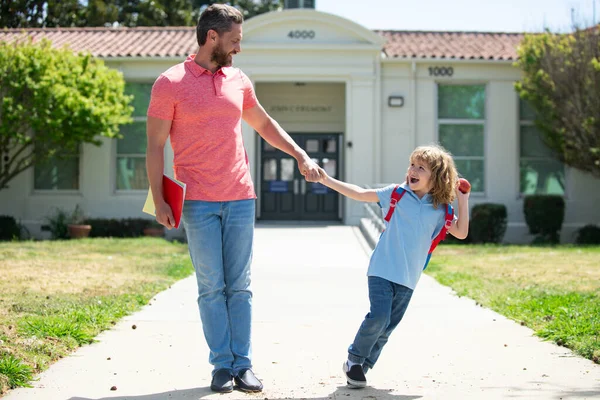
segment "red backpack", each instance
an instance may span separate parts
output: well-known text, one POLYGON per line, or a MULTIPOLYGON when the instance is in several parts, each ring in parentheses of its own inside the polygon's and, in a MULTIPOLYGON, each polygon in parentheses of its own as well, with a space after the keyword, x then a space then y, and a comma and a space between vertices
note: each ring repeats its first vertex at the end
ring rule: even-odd
MULTIPOLYGON (((452 207, 450 204, 446 204, 445 220, 445 224, 439 233, 433 240, 431 244, 425 264, 423 270, 425 270, 429 262, 432 253, 439 243, 444 240, 454 218, 454 212, 452 207)), ((390 206, 387 214, 384 219, 385 221, 389 223, 394 212, 397 204, 407 191, 396 184, 391 196, 390 206), (399 194, 398 189, 401 189, 399 194)))

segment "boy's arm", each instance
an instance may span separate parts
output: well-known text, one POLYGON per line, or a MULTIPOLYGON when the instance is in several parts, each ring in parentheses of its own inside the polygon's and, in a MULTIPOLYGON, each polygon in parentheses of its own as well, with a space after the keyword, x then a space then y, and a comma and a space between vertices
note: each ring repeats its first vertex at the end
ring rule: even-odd
POLYGON ((338 192, 343 195, 355 200, 366 202, 378 202, 379 199, 375 189, 366 189, 353 184, 340 181, 327 175, 324 170, 320 169, 320 173, 323 177, 320 181, 320 183, 338 192))
POLYGON ((448 232, 458 239, 464 239, 467 237, 469 228, 469 208, 468 203, 469 193, 463 193, 457 190, 458 206, 458 218, 454 220, 448 232))

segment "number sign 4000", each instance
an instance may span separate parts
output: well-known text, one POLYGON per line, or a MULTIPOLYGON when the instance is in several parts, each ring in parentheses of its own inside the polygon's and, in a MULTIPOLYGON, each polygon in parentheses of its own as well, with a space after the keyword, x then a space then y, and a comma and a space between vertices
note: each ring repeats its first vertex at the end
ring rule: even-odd
POLYGON ((287 36, 292 39, 314 39, 315 37, 315 32, 312 30, 293 30, 288 33, 287 36))

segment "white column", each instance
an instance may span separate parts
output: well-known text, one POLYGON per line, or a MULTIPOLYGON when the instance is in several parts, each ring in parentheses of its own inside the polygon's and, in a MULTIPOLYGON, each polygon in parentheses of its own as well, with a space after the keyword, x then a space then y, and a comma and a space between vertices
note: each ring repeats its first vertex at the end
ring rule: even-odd
MULTIPOLYGON (((345 148, 346 160, 345 169, 346 173, 345 180, 358 185, 371 184, 376 181, 376 169, 375 165, 379 160, 380 155, 374 155, 380 133, 376 131, 376 117, 374 107, 376 90, 374 77, 366 78, 354 78, 348 83, 346 100, 347 104, 347 119, 346 142, 352 142, 352 147, 345 148)), ((345 209, 345 224, 357 224, 364 213, 362 204, 346 198, 345 209)))

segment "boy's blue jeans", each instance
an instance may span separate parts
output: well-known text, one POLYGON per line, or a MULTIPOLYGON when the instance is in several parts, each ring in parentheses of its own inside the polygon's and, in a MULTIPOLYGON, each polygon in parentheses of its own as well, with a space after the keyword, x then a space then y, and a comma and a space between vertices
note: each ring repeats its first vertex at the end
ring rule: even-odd
POLYGON ((382 348, 387 342, 391 333, 401 320, 409 303, 414 290, 379 277, 369 276, 368 281, 370 305, 370 311, 366 316, 348 350, 348 360, 354 363, 362 364, 365 369, 373 368, 381 353, 382 348))
POLYGON ((195 269, 198 289, 198 304, 205 338, 210 350, 209 362, 214 366, 213 372, 221 368, 229 369, 235 375, 242 369, 251 367, 251 316, 252 294, 250 289, 251 277, 250 270, 252 255, 255 214, 255 199, 225 202, 185 201, 183 212, 183 220, 187 236, 190 255, 195 269))

